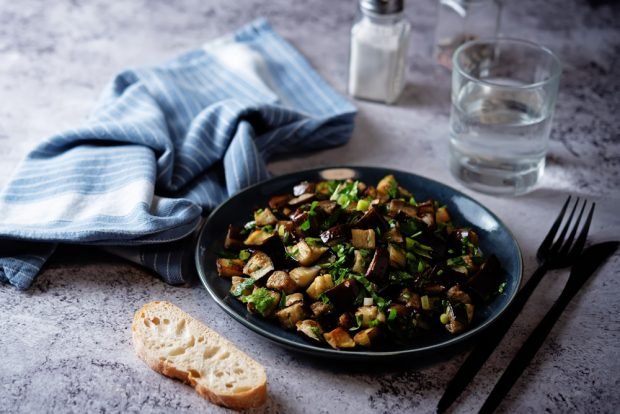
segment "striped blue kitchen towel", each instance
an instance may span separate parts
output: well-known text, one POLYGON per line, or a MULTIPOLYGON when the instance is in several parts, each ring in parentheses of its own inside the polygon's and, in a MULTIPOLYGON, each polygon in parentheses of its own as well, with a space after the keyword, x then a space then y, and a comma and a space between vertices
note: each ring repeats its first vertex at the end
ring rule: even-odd
POLYGON ((29 154, 0 194, 0 279, 22 289, 28 288, 59 242, 99 245, 152 269, 169 283, 183 283, 191 263, 191 237, 201 220, 201 215, 244 187, 268 178, 266 162, 271 156, 341 145, 348 141, 354 125, 355 108, 327 85, 292 46, 272 30, 262 18, 234 33, 162 64, 123 71, 113 79, 85 125, 53 136, 41 143, 29 154))

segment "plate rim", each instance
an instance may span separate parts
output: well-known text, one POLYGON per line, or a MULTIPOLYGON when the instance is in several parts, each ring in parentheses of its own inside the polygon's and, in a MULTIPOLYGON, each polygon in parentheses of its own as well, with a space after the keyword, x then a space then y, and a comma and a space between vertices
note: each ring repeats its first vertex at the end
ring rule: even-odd
POLYGON ((288 349, 309 354, 327 357, 353 360, 366 359, 392 359, 397 357, 416 356, 439 350, 436 347, 446 348, 468 341, 492 325, 503 314, 513 301, 522 283, 523 275, 523 257, 520 246, 511 229, 492 211, 484 205, 466 194, 448 185, 422 175, 393 168, 344 164, 308 168, 275 176, 247 187, 237 192, 221 203, 211 212, 201 227, 196 242, 194 257, 196 269, 202 284, 214 301, 230 316, 245 327, 271 341, 288 349), (505 304, 495 316, 482 324, 460 335, 445 341, 412 349, 407 349, 388 351, 348 351, 316 346, 312 344, 295 342, 264 329, 254 324, 245 317, 239 314, 214 292, 207 280, 201 261, 201 243, 209 223, 219 210, 224 208, 238 196, 243 193, 250 192, 257 188, 294 175, 305 175, 331 169, 350 169, 356 171, 361 169, 391 172, 422 178, 438 186, 447 188, 456 194, 473 202, 493 217, 508 234, 514 244, 518 257, 516 261, 518 265, 517 285, 505 304))

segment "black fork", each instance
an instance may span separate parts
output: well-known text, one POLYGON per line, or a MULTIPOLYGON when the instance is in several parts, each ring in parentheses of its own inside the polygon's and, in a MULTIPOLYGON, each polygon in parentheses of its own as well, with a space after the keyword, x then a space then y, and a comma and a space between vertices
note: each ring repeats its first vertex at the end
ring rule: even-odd
POLYGON ((571 199, 570 195, 566 201, 547 235, 541 244, 537 252, 537 257, 540 267, 546 266, 548 270, 567 267, 571 265, 581 253, 584 248, 596 203, 592 203, 585 223, 576 241, 575 238, 577 231, 587 204, 587 200, 583 201, 580 211, 569 236, 565 239, 568 230, 580 202, 579 197, 575 202, 568 218, 557 240, 553 242, 569 205, 571 199))
POLYGON ((545 238, 537 250, 538 267, 530 278, 494 325, 482 334, 477 345, 449 383, 437 406, 437 412, 442 413, 446 411, 472 380, 505 335, 546 272, 550 269, 564 268, 571 265, 579 256, 584 248, 596 203, 591 204, 586 220, 578 234, 577 232, 587 205, 588 201, 584 200, 579 210, 578 217, 574 219, 580 203, 579 197, 575 202, 568 217, 564 220, 572 197, 569 196, 563 206, 545 238), (557 235, 563 220, 565 223, 559 235, 557 235))

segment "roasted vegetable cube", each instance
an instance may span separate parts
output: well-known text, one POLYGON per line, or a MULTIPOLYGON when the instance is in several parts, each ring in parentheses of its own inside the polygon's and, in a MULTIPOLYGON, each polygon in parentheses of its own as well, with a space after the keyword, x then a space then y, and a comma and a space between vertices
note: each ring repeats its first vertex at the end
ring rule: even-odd
POLYGON ((327 290, 332 288, 334 286, 332 276, 329 274, 324 274, 326 275, 317 276, 310 285, 307 289, 306 292, 311 298, 317 300, 321 294, 327 290))
POLYGON ((459 333, 463 331, 467 328, 469 320, 466 305, 461 303, 455 304, 448 302, 446 313, 449 318, 449 322, 445 326, 448 331, 453 334, 459 333))
POLYGON ((389 265, 389 256, 386 249, 380 247, 375 250, 375 252, 366 272, 366 278, 370 281, 374 283, 380 283, 384 281, 386 277, 389 265))
POLYGON ((237 276, 233 276, 231 280, 231 284, 230 293, 235 297, 240 298, 241 296, 245 296, 251 294, 253 287, 254 280, 250 278, 245 278, 237 276))
POLYGON ((310 306, 311 311, 314 317, 317 318, 324 316, 332 312, 333 311, 333 307, 329 303, 325 303, 321 301, 313 302, 310 306))
POLYGON ((329 215, 333 214, 338 207, 338 205, 336 201, 327 200, 323 200, 318 202, 318 209, 322 211, 325 215, 329 215))
POLYGON ((351 313, 347 312, 341 314, 338 318, 338 326, 348 330, 354 326, 355 326, 356 322, 355 318, 351 313))
POLYGON ((338 327, 333 330, 323 335, 328 344, 335 349, 346 349, 355 347, 355 343, 346 330, 345 330, 340 327, 338 327))
POLYGON ((437 225, 438 224, 443 224, 447 223, 451 220, 446 207, 441 207, 436 210, 435 217, 437 225))
POLYGON ((304 240, 300 240, 296 245, 290 246, 286 248, 288 255, 299 263, 303 266, 308 266, 312 264, 318 260, 329 248, 325 246, 315 245, 310 245, 304 240))
POLYGON ((348 309, 352 307, 360 289, 359 285, 355 279, 346 279, 339 284, 325 292, 325 294, 333 305, 340 309, 348 309))
POLYGON ((404 242, 404 239, 400 231, 395 227, 395 228, 390 229, 389 231, 385 233, 385 238, 388 242, 399 243, 399 244, 404 242))
POLYGON ((371 229, 366 230, 360 229, 351 229, 351 242, 353 246, 359 249, 375 249, 376 245, 375 231, 371 229))
POLYGON ((216 261, 216 266, 219 276, 224 277, 240 276, 240 275, 244 274, 244 268, 245 262, 240 259, 236 259, 218 258, 216 261))
POLYGON ((323 332, 321 327, 319 323, 314 320, 308 319, 301 321, 297 322, 296 326, 298 331, 303 333, 308 338, 321 343, 323 336, 323 332))
POLYGON ((502 281, 501 276, 502 276, 502 272, 499 261, 495 255, 491 255, 481 266, 478 272, 477 272, 468 279, 468 286, 471 291, 476 294, 479 298, 484 300, 487 299, 498 292, 498 288, 502 281))
POLYGON ((241 228, 237 226, 231 224, 228 228, 224 243, 224 248, 232 250, 238 250, 242 249, 244 244, 243 241, 243 237, 241 234, 241 228))
POLYGON ((459 228, 454 233, 455 238, 462 244, 466 244, 470 243, 477 246, 479 241, 479 237, 475 231, 467 228, 459 228))
POLYGON ((387 196, 392 198, 396 198, 398 194, 398 183, 393 175, 387 175, 379 181, 376 188, 379 194, 387 196))
POLYGON ((244 242, 245 245, 250 246, 260 246, 264 244, 272 237, 274 237, 275 233, 274 231, 266 232, 268 231, 260 230, 255 230, 251 233, 247 237, 244 242))
POLYGON ((382 232, 389 230, 389 225, 376 207, 373 206, 368 209, 360 219, 355 223, 354 227, 361 229, 378 229, 382 232))
POLYGON ((381 324, 385 322, 385 314, 378 309, 378 307, 373 305, 374 306, 365 306, 359 307, 355 313, 356 319, 360 321, 360 327, 366 328, 381 324))
POLYGON ((313 200, 315 199, 315 194, 311 193, 305 193, 293 198, 289 200, 288 205, 292 206, 293 207, 299 206, 303 204, 308 203, 313 200))
POLYGON ((302 195, 303 194, 312 194, 315 192, 316 184, 312 182, 304 181, 293 187, 293 195, 297 197, 302 195))
POLYGON ((408 307, 417 310, 421 310, 421 302, 420 295, 412 291, 408 288, 404 288, 400 293, 397 299, 398 302, 403 304, 408 307))
POLYGON ((407 263, 405 252, 401 248, 394 244, 390 243, 388 246, 389 261, 389 265, 395 268, 404 268, 407 263))
POLYGON ((313 266, 311 267, 299 267, 292 269, 289 273, 289 275, 297 285, 301 288, 306 288, 310 285, 321 269, 319 266, 313 266))
POLYGON ((256 280, 260 279, 275 269, 272 261, 269 256, 264 253, 260 251, 256 251, 250 258, 247 263, 243 269, 243 273, 251 277, 256 280))
POLYGON ((274 210, 280 209, 282 207, 288 204, 288 201, 292 198, 289 194, 286 194, 282 195, 278 195, 271 197, 268 203, 269 207, 274 210))
POLYGON ((272 291, 263 287, 264 288, 259 288, 255 287, 253 291, 250 295, 242 297, 242 301, 246 302, 248 311, 259 314, 265 317, 270 316, 277 307, 280 300, 280 293, 272 291))
POLYGON ((254 219, 257 226, 263 226, 272 225, 276 224, 277 220, 275 216, 269 208, 265 208, 254 213, 254 219))
POLYGON ((291 221, 279 221, 276 225, 276 230, 278 235, 283 243, 288 243, 294 233, 295 229, 295 224, 291 221))
POLYGON ((285 300, 285 307, 288 307, 296 303, 300 303, 303 304, 304 302, 304 296, 302 293, 296 292, 298 293, 293 293, 286 295, 285 300))
POLYGON ((282 327, 286 329, 292 329, 296 327, 297 322, 303 320, 306 316, 302 303, 296 303, 292 305, 278 311, 275 314, 279 321, 282 327))
POLYGON ((353 338, 354 342, 358 345, 365 347, 370 347, 377 341, 380 334, 380 329, 377 327, 368 328, 357 332, 353 338))
POLYGON ((269 277, 266 283, 266 287, 275 290, 282 291, 287 294, 293 293, 298 287, 294 280, 290 277, 288 273, 284 271, 274 271, 269 277))
POLYGON ((402 214, 402 215, 406 216, 410 218, 417 218, 418 210, 414 207, 402 200, 391 200, 388 206, 388 210, 387 214, 391 217, 396 217, 402 214))
POLYGON ((422 203, 417 204, 417 212, 418 218, 420 218, 429 228, 433 229, 435 226, 435 208, 433 200, 429 200, 422 203))
POLYGON ((455 285, 450 288, 447 292, 447 296, 451 301, 456 302, 460 302, 466 304, 471 304, 472 302, 471 297, 465 292, 457 285, 455 285))
POLYGON ((359 250, 354 250, 354 262, 351 270, 356 273, 364 274, 367 268, 366 263, 366 259, 363 253, 359 250))
POLYGON ((320 235, 321 240, 325 243, 330 245, 348 240, 351 235, 351 230, 349 224, 342 224, 331 227, 327 230, 323 231, 320 235))

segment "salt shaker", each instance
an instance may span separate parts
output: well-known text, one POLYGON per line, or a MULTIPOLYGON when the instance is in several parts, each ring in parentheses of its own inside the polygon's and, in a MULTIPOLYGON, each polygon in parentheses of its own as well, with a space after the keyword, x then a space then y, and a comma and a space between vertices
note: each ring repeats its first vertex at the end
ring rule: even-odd
POLYGON ((400 95, 405 85, 406 69, 406 59, 411 27, 404 15, 404 0, 360 0, 358 17, 351 30, 351 36, 348 91, 354 97, 387 103, 394 103, 400 95))
POLYGON ((441 65, 452 68, 452 53, 462 44, 473 39, 495 37, 499 29, 501 10, 501 0, 438 0, 439 7, 433 52, 433 56, 441 65))

